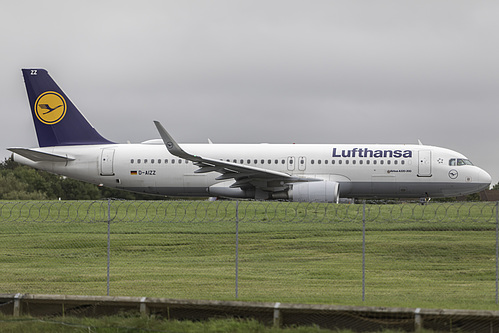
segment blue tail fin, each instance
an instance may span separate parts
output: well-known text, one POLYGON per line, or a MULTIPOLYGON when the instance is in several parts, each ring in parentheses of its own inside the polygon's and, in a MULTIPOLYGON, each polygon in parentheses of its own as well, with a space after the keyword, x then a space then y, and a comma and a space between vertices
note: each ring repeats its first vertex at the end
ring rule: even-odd
POLYGON ((47 71, 43 69, 22 69, 30 106, 38 140, 40 147, 74 145, 105 144, 113 143, 103 137, 96 131, 49 75, 47 71))

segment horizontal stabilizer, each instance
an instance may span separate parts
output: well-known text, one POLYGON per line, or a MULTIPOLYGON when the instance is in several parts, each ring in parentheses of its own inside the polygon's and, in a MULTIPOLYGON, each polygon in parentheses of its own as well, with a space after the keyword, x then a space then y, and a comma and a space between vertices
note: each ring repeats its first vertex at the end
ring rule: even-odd
POLYGON ((35 162, 40 162, 44 161, 49 162, 65 162, 75 160, 75 158, 69 157, 66 155, 62 155, 51 153, 39 151, 34 149, 24 148, 8 148, 8 150, 12 152, 22 156, 35 162))

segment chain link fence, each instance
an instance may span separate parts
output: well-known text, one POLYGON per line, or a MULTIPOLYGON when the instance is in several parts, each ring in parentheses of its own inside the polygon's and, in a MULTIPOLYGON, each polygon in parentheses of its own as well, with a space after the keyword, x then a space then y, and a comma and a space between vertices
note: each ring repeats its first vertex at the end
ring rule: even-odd
POLYGON ((497 298, 498 205, 494 202, 438 203, 427 204, 366 202, 358 204, 332 204, 242 201, 109 201, 40 201, 0 202, 0 293, 137 296, 192 299, 360 305, 425 308, 498 309, 497 298))

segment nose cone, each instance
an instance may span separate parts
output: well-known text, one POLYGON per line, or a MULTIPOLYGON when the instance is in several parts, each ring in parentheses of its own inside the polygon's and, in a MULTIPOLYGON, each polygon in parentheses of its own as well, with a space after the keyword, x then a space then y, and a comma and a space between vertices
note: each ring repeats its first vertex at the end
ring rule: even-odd
POLYGON ((480 185, 480 191, 483 190, 488 189, 490 185, 492 180, 490 175, 484 170, 479 168, 478 170, 478 174, 477 181, 478 185, 480 185))

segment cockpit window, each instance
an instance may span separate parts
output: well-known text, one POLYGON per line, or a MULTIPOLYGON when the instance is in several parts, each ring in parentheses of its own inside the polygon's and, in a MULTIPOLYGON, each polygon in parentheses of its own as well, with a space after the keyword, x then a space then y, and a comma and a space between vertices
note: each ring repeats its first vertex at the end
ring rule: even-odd
POLYGON ((457 158, 459 159, 454 158, 449 160, 449 165, 452 166, 472 165, 473 165, 472 162, 467 159, 463 159, 457 158))

